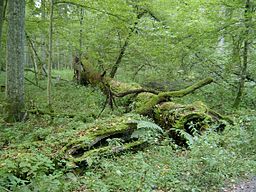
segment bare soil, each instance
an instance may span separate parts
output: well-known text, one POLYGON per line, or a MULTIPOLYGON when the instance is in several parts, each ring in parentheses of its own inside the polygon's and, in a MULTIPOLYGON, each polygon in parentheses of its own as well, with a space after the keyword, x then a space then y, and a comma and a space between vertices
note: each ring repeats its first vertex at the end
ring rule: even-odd
POLYGON ((223 189, 222 192, 256 192, 256 176, 254 177, 250 180, 244 181, 240 183, 232 185, 232 186, 226 189, 223 189))

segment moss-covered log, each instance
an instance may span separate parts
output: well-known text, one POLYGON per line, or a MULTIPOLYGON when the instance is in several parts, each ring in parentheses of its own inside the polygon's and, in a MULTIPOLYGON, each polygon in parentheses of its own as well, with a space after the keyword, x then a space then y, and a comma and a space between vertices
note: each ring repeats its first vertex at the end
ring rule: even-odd
MULTIPOLYGON (((132 95, 133 103, 135 104, 132 112, 142 115, 150 116, 169 136, 173 138, 181 144, 184 143, 184 139, 180 133, 185 132, 193 137, 194 134, 200 134, 204 131, 212 127, 214 127, 220 130, 225 126, 224 122, 232 122, 229 119, 209 109, 201 102, 196 102, 189 105, 183 105, 171 102, 172 98, 185 96, 206 85, 210 84, 214 80, 211 78, 206 78, 196 83, 181 90, 175 91, 160 92, 155 90, 148 90, 137 84, 129 84, 120 82, 105 76, 105 73, 101 74, 94 69, 87 60, 82 61, 84 70, 81 75, 82 81, 98 87, 105 93, 110 100, 116 97, 123 97, 128 95, 132 95)), ((78 133, 76 138, 63 148, 66 159, 77 164, 85 162, 89 159, 94 156, 116 153, 125 150, 132 149, 146 142, 143 140, 135 139, 131 137, 133 133, 137 128, 136 124, 129 123, 129 118, 126 116, 111 119, 103 124, 98 124, 78 133), (122 141, 120 146, 114 146, 108 145, 108 139, 112 139, 114 138, 118 138, 122 141)))
POLYGON ((159 127, 156 128, 157 124, 161 127, 160 132, 164 133, 175 140, 178 145, 186 145, 188 138, 184 137, 185 132, 191 139, 195 134, 200 135, 205 131, 212 128, 218 130, 222 130, 227 123, 226 118, 217 113, 217 115, 210 110, 201 102, 196 102, 189 105, 183 105, 170 102, 163 102, 163 103, 156 105, 151 115, 154 120, 155 124, 148 121, 142 121, 140 116, 136 115, 126 115, 119 117, 115 117, 104 120, 94 122, 93 124, 78 131, 73 135, 73 139, 67 142, 67 143, 63 148, 60 155, 65 158, 68 162, 69 167, 73 168, 90 164, 94 158, 102 156, 111 155, 125 151, 139 149, 147 144, 148 144, 147 139, 142 137, 138 137, 136 132, 141 129, 140 123, 144 124, 143 128, 149 128, 142 131, 143 134, 148 135, 146 131, 150 131, 153 126, 154 131, 159 133, 159 127))
POLYGON ((87 163, 93 158, 97 156, 109 155, 136 148, 145 143, 145 141, 137 138, 132 137, 133 132, 138 128, 134 122, 134 118, 130 116, 124 115, 126 116, 110 118, 104 121, 100 121, 99 123, 95 123, 91 126, 82 130, 77 132, 73 140, 69 141, 67 145, 63 148, 61 154, 69 161, 71 165, 77 166, 77 165, 87 163), (119 141, 113 145, 110 144, 111 140, 117 140, 119 141))
POLYGON ((212 78, 207 78, 205 79, 200 81, 182 90, 176 91, 164 92, 160 92, 160 93, 156 95, 151 95, 149 98, 149 95, 143 95, 139 97, 139 99, 138 103, 141 103, 138 105, 137 103, 137 107, 136 112, 143 115, 149 115, 150 113, 157 104, 164 102, 169 101, 174 97, 182 97, 194 92, 196 90, 206 85, 207 85, 214 81, 213 80, 212 78))
POLYGON ((186 139, 183 133, 187 133, 191 136, 198 135, 202 134, 205 131, 209 129, 213 129, 216 131, 222 131, 228 122, 232 124, 232 120, 227 117, 221 115, 216 112, 213 112, 213 110, 209 110, 207 106, 201 102, 197 101, 189 105, 184 105, 178 104, 171 102, 165 102, 156 106, 153 112, 153 117, 154 121, 158 124, 168 133, 169 137, 173 138, 179 144, 184 144, 186 139))

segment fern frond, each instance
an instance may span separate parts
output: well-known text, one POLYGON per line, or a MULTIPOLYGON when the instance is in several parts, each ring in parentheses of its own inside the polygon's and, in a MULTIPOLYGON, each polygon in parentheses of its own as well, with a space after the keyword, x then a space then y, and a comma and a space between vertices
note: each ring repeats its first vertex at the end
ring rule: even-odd
POLYGON ((158 125, 154 123, 149 121, 139 120, 134 120, 129 122, 137 125, 137 129, 149 129, 156 130, 161 133, 164 133, 163 129, 158 125))

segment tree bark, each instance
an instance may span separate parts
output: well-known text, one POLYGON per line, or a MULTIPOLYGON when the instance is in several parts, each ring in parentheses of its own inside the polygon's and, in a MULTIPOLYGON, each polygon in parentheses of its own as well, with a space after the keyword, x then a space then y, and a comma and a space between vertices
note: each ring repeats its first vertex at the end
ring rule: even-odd
POLYGON ((24 53, 25 31, 25 0, 13 0, 9 1, 8 8, 8 17, 7 52, 7 73, 6 84, 7 92, 6 90, 7 104, 7 121, 20 121, 23 119, 24 101, 24 65, 25 57, 24 53))

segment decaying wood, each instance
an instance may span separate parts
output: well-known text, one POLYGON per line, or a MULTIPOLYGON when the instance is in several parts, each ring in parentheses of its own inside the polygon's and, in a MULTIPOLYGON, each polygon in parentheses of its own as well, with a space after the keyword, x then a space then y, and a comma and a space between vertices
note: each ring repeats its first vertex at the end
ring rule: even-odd
MULTIPOLYGON (((138 124, 139 120, 135 116, 124 115, 124 116, 110 118, 103 121, 96 122, 91 125, 79 131, 77 131, 72 140, 67 143, 63 148, 60 155, 65 158, 69 162, 69 166, 74 167, 84 166, 91 162, 94 158, 102 156, 111 155, 125 151, 139 149, 148 144, 147 140, 142 138, 133 136, 135 132, 139 129, 138 124), (119 139, 119 145, 110 145, 109 140, 119 139)), ((176 143, 180 145, 186 145, 186 139, 181 131, 185 132, 193 137, 196 134, 201 134, 212 127, 220 131, 225 127, 226 123, 225 118, 219 114, 212 113, 202 102, 196 102, 189 105, 183 105, 170 102, 165 102, 156 106, 151 116, 154 120, 156 124, 160 126, 169 137, 173 138, 176 143)))
MULTIPOLYGON (((151 110, 158 104, 162 102, 170 101, 172 97, 182 97, 194 92, 196 90, 206 85, 207 85, 214 81, 213 80, 212 78, 207 78, 205 79, 200 81, 182 90, 176 91, 165 92, 161 92, 158 94, 153 96, 148 100, 145 99, 145 102, 143 102, 143 105, 139 106, 136 110, 136 112, 143 115, 147 115, 150 114, 151 110)), ((140 100, 143 100, 145 98, 140 98, 140 100)))
MULTIPOLYGON (((233 123, 230 119, 212 110, 208 109, 206 105, 199 101, 188 105, 183 105, 172 102, 172 98, 185 96, 213 82, 213 78, 206 78, 196 83, 181 90, 173 91, 161 92, 154 90, 145 89, 140 85, 135 83, 129 84, 116 81, 111 78, 107 77, 94 69, 86 59, 82 61, 84 70, 81 74, 81 79, 93 86, 98 86, 108 98, 110 105, 113 105, 114 98, 119 97, 131 97, 134 107, 130 112, 132 113, 150 117, 156 124, 160 126, 167 135, 175 140, 179 144, 183 145, 187 141, 180 132, 183 131, 193 137, 194 134, 201 134, 212 127, 218 130, 223 130, 223 129, 227 123, 233 123)), ((132 135, 137 129, 137 125, 131 122, 131 117, 123 115, 125 116, 108 119, 105 123, 96 124, 83 131, 78 132, 76 137, 63 148, 62 152, 66 159, 73 163, 73 165, 78 166, 84 163, 88 163, 88 159, 98 156, 107 155, 133 149, 147 143, 147 141, 139 138, 133 138, 132 135), (116 146, 112 146, 107 143, 108 139, 119 139, 122 141, 120 145, 116 146)))
POLYGON ((135 124, 130 122, 132 117, 126 116, 121 117, 117 117, 111 118, 105 121, 98 124, 93 125, 87 129, 83 130, 77 132, 75 138, 66 145, 62 150, 62 152, 66 159, 73 163, 77 165, 81 163, 86 163, 90 159, 97 156, 107 155, 121 152, 126 150, 133 149, 140 146, 145 143, 145 141, 132 138, 132 134, 137 128, 135 124), (113 139, 118 138, 121 140, 120 145, 113 146, 108 144, 108 139, 113 139))

